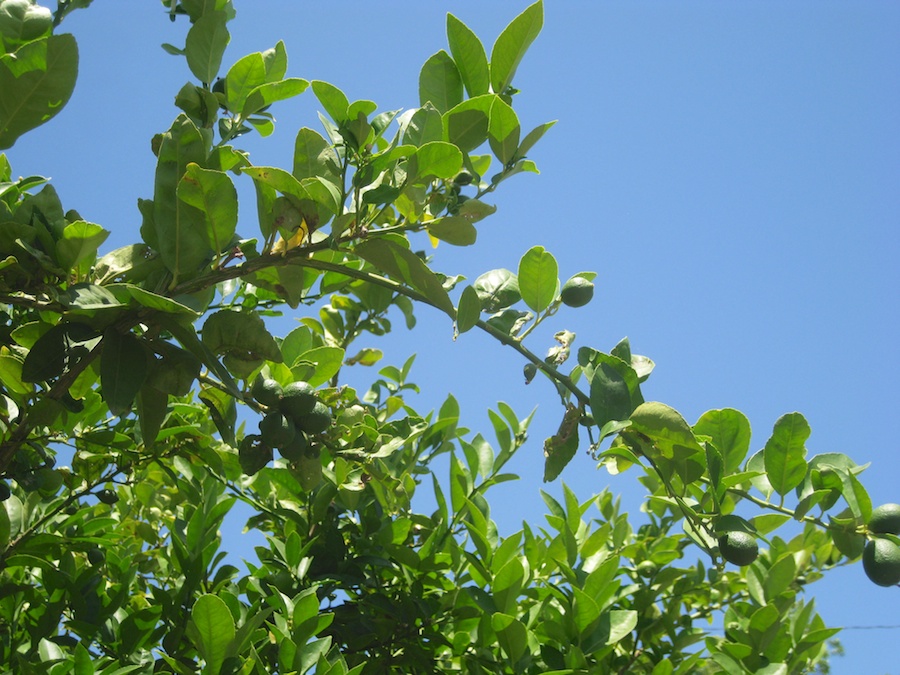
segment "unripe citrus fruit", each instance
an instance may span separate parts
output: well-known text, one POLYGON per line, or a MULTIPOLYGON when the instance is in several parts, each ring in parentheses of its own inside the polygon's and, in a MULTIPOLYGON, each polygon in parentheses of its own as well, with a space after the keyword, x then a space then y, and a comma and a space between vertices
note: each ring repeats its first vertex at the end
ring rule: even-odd
POLYGON ((324 432, 332 423, 332 417, 330 409, 324 403, 317 401, 309 413, 300 417, 297 421, 297 426, 302 430, 310 434, 316 434, 324 432))
POLYGON ((756 539, 753 535, 743 531, 730 531, 722 535, 718 539, 719 550, 722 556, 726 561, 739 566, 745 566, 750 564, 755 561, 758 556, 758 545, 756 539))
POLYGON ((873 510, 868 524, 868 528, 870 532, 878 534, 889 534, 900 535, 900 504, 892 503, 886 503, 873 510))
POLYGON ((874 583, 880 586, 892 586, 900 583, 900 548, 890 540, 883 538, 876 538, 867 542, 863 554, 863 565, 866 576, 874 583))
POLYGON ((306 435, 303 431, 296 429, 293 440, 288 444, 279 448, 279 452, 282 457, 289 461, 297 461, 306 453, 309 448, 309 441, 306 435))
POLYGON ((304 454, 297 464, 300 485, 306 491, 310 491, 316 488, 321 483, 323 475, 323 467, 317 451, 313 454, 304 454))
POLYGON ((295 435, 295 431, 293 422, 279 412, 273 412, 266 415, 259 423, 259 428, 263 442, 272 447, 281 448, 291 443, 294 439, 295 435))
POLYGON ((571 307, 580 307, 589 303, 593 296, 594 292, 594 284, 585 278, 576 276, 569 279, 562 288, 560 294, 561 299, 564 304, 571 307))
POLYGON ((7 483, 0 481, 0 502, 5 501, 11 497, 11 491, 7 483))
POLYGON ((251 394, 256 401, 267 406, 278 406, 282 397, 282 387, 276 380, 258 375, 251 386, 251 394))
POLYGON ((106 558, 105 553, 99 548, 91 548, 87 553, 87 558, 89 562, 92 566, 100 566, 105 562, 106 558))
POLYGON ((310 413, 318 400, 315 388, 307 382, 302 381, 298 381, 289 384, 284 387, 280 404, 280 410, 289 417, 296 423, 302 417, 310 413))
POLYGON ((114 504, 119 501, 119 498, 115 491, 108 489, 102 489, 96 493, 96 496, 99 501, 105 504, 114 504))

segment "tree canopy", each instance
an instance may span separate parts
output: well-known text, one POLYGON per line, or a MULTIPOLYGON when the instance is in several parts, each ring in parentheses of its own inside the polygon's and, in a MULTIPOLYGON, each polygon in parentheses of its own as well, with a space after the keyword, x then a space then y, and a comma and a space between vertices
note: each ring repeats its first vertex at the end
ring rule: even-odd
MULTIPOLYGON (((808 422, 796 411, 780 417, 762 450, 751 454, 750 423, 734 408, 709 410, 692 424, 672 407, 641 394, 655 364, 623 340, 610 348, 576 346, 560 317, 591 305, 594 271, 562 278, 555 256, 541 245, 528 248, 515 269, 489 269, 472 281, 433 265, 431 246, 472 246, 505 181, 538 169, 530 154, 554 122, 523 130, 515 109, 515 75, 544 22, 541 0, 516 15, 488 49, 460 18, 447 15, 447 46, 426 60, 419 75, 419 107, 407 111, 349 99, 336 84, 290 76, 283 42, 222 66, 234 12, 231 0, 164 0, 172 20, 190 23, 184 46, 163 45, 186 62, 195 80, 173 90, 179 114, 151 143, 156 170, 148 198, 138 200, 142 223, 134 244, 101 253, 109 231, 63 203, 41 175, 16 178, 5 155, 0 155, 0 659, 5 673, 93 674, 416 673, 796 673, 827 669, 828 642, 834 635, 803 591, 831 568, 863 559, 863 572, 881 586, 900 583, 900 506, 874 508, 859 477, 864 467, 840 452, 807 456, 808 422), (421 308, 443 317, 456 336, 478 329, 521 355, 525 382, 537 379, 559 393, 559 430, 543 442, 545 481, 555 481, 581 448, 600 469, 636 474, 646 493, 642 514, 626 514, 609 490, 583 499, 564 487, 562 501, 545 494, 547 520, 502 537, 492 519, 488 490, 516 478, 505 466, 525 441, 531 420, 501 401, 489 413, 491 430, 475 433, 463 425, 456 396, 429 413, 413 409, 414 360, 385 366, 375 338, 390 339, 393 320, 414 326, 421 308), (301 95, 316 97, 320 118, 296 132, 291 166, 257 166, 239 143, 245 134, 271 135, 275 125, 270 105, 301 95), (266 535, 245 571, 224 561, 229 542, 221 523, 240 502, 252 513, 245 526, 266 535), (558 326, 553 349, 540 355, 528 339, 537 326, 558 326), (253 185, 255 219, 238 218, 238 183, 253 185), (287 311, 299 321, 286 335, 273 335, 270 317, 287 311), (375 368, 365 387, 347 385, 346 369, 375 368), (424 513, 416 494, 427 494, 437 507, 424 513)), ((28 0, 0 0, 0 150, 63 111, 78 78, 77 41, 59 29, 69 12, 87 8, 91 0, 60 0, 53 11, 28 0)))

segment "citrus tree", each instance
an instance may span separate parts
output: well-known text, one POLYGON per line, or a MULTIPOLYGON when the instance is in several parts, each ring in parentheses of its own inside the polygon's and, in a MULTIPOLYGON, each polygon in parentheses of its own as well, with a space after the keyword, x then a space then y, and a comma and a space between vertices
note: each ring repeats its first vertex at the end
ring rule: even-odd
MULTIPOLYGON (((461 19, 447 15, 448 50, 437 51, 420 70, 418 108, 382 110, 369 100, 350 101, 336 85, 289 76, 283 43, 221 67, 234 9, 230 0, 165 0, 165 11, 191 24, 184 45, 165 48, 185 58, 195 80, 177 89, 175 120, 151 141, 156 167, 150 198, 140 200, 140 241, 100 254, 109 231, 62 205, 52 185, 39 176, 18 178, 0 154, 0 591, 0 665, 5 673, 208 673, 649 673, 794 673, 827 669, 829 629, 802 590, 830 568, 862 558, 865 574, 882 586, 900 583, 900 505, 874 508, 858 476, 863 468, 841 453, 807 456, 808 423, 798 412, 781 416, 761 451, 750 454, 750 422, 735 409, 710 410, 692 424, 665 403, 645 400, 641 389, 655 365, 623 341, 608 350, 575 344, 563 318, 592 300, 594 272, 561 279, 554 255, 538 245, 526 251, 515 270, 492 269, 472 281, 433 266, 424 248, 475 245, 480 221, 494 213, 493 193, 517 173, 537 171, 530 151, 554 123, 523 131, 514 108, 516 69, 543 26, 542 2, 529 6, 500 33, 489 52, 461 19), (413 361, 385 366, 377 346, 400 316, 411 327, 420 313, 443 317, 458 335, 479 329, 522 355, 525 381, 541 381, 561 402, 559 429, 543 443, 545 481, 554 481, 580 448, 613 474, 631 469, 647 492, 642 513, 628 515, 608 490, 584 499, 564 487, 562 501, 547 496, 547 521, 501 537, 490 515, 489 489, 517 477, 503 469, 525 441, 531 419, 498 402, 487 436, 463 428, 454 396, 430 413, 412 409, 413 361), (239 144, 242 135, 272 133, 271 105, 302 94, 315 96, 322 111, 315 126, 297 130, 291 167, 257 166, 239 144), (224 561, 222 520, 241 501, 251 513, 246 525, 266 536, 244 571, 224 561), (541 324, 556 326, 556 347, 538 355, 527 338, 541 324), (253 186, 256 218, 239 220, 237 182, 253 186), (269 316, 295 315, 297 327, 276 337, 269 316), (449 471, 431 468, 441 455, 449 457, 449 471), (420 491, 437 506, 422 513, 420 491)), ((76 83, 77 44, 57 29, 67 14, 91 0, 60 0, 54 12, 27 0, 1 0, 0 13, 0 150, 62 110, 76 83)))

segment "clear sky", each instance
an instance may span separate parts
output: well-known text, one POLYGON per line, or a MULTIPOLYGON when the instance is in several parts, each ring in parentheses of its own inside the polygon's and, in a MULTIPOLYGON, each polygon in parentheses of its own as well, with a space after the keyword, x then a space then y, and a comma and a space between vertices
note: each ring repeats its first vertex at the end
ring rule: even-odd
MULTIPOLYGON (((735 407, 747 414, 755 431, 751 451, 761 448, 780 414, 798 410, 811 422, 810 454, 837 451, 873 465, 861 476, 875 504, 900 500, 898 316, 900 281, 900 2, 566 2, 548 1, 544 30, 517 71, 515 107, 525 128, 560 120, 531 153, 543 174, 514 176, 495 195, 498 214, 481 223, 475 248, 438 247, 436 267, 471 278, 496 267, 515 269, 520 255, 540 243, 556 255, 563 278, 581 270, 598 271, 596 299, 584 309, 560 311, 552 325, 529 338, 536 353, 551 346, 553 331, 566 328, 577 333, 576 344, 607 350, 627 334, 635 351, 655 359, 658 368, 643 388, 646 399, 667 402, 692 422, 708 408, 735 407)), ((7 154, 17 175, 50 175, 66 206, 113 231, 103 251, 138 240, 137 199, 152 196, 154 162, 148 139, 172 123, 174 94, 191 76, 183 59, 165 54, 159 43, 183 44, 187 21, 170 24, 158 2, 96 0, 90 9, 74 13, 63 26, 80 40, 81 74, 73 99, 59 117, 19 140, 7 154)), ((427 57, 446 46, 445 15, 450 9, 489 45, 526 2, 471 2, 234 0, 238 12, 223 69, 242 55, 286 41, 291 76, 332 81, 353 99, 372 98, 382 110, 416 107, 418 71, 427 57)), ((546 381, 523 386, 518 355, 474 331, 453 342, 448 318, 423 308, 415 331, 399 328, 381 347, 389 364, 418 353, 412 377, 424 391, 412 404, 424 411, 438 406, 449 391, 460 400, 466 426, 489 433, 485 408, 505 399, 523 416, 539 405, 531 437, 512 468, 523 480, 495 489, 491 503, 502 533, 543 519, 542 486, 541 440, 557 428, 560 410, 546 381)), ((832 663, 833 674, 899 673, 895 649, 883 648, 900 640, 898 590, 877 588, 857 565, 832 573, 810 589, 828 625, 895 627, 842 632, 846 656, 832 663)), ((309 91, 296 101, 273 106, 278 125, 273 138, 246 141, 253 163, 290 166, 294 134, 302 126, 318 128, 316 100, 309 91)), ((584 499, 607 486, 635 510, 640 496, 634 471, 613 478, 579 454, 561 478, 584 499)), ((254 233, 256 208, 245 201, 239 232, 254 233)))

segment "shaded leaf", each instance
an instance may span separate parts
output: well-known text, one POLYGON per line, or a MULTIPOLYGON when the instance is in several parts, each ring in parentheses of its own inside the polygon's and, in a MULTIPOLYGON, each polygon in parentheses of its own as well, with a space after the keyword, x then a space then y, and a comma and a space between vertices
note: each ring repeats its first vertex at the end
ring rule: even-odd
POLYGON ((203 168, 195 163, 189 163, 177 187, 178 197, 186 203, 200 210, 204 215, 205 229, 209 248, 218 253, 228 248, 235 234, 238 218, 238 207, 237 192, 231 179, 226 173, 203 168))
POLYGON ((129 332, 122 333, 115 329, 109 329, 104 333, 103 346, 100 361, 100 379, 103 397, 113 415, 121 415, 128 411, 144 382, 148 369, 148 352, 142 341, 129 332))
POLYGON ((66 34, 48 36, 23 45, 12 54, 0 54, 0 150, 11 147, 19 136, 51 119, 66 105, 73 91, 78 71, 78 50, 74 36, 66 34))

